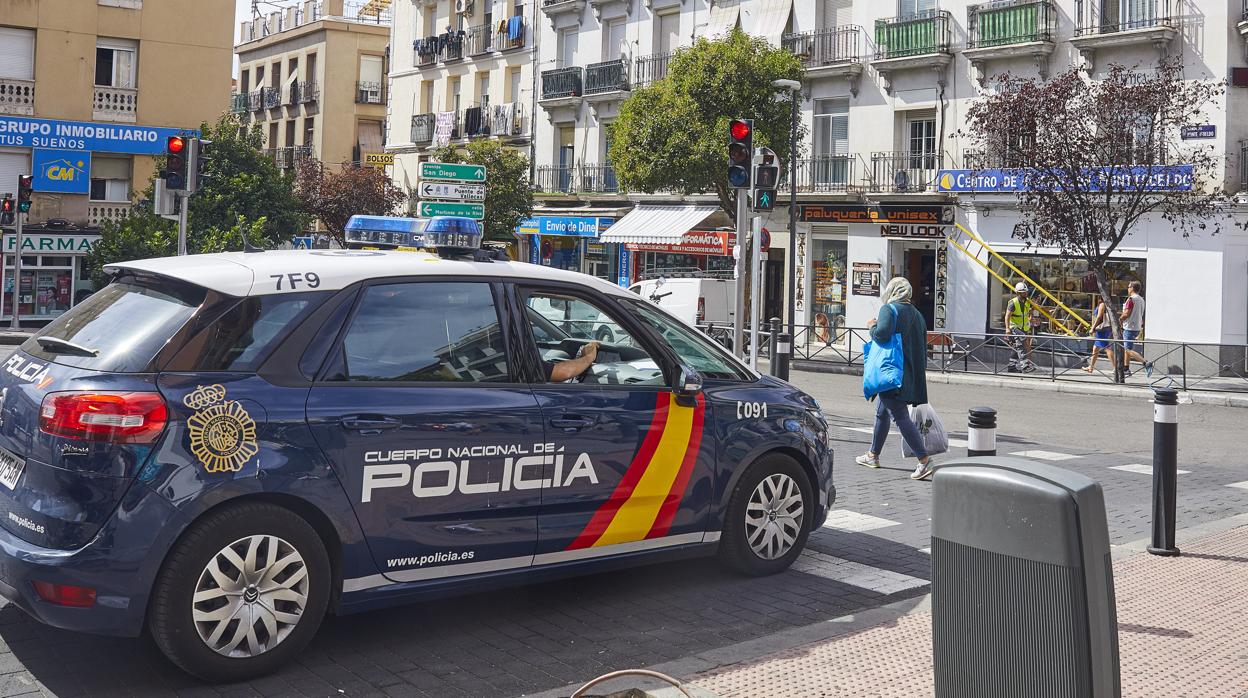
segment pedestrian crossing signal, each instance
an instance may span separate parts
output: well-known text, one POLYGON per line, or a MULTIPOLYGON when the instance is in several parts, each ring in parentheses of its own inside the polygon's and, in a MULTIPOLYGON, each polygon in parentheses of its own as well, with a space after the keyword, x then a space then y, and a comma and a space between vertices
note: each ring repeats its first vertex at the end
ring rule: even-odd
POLYGON ((756 212, 771 211, 774 209, 776 194, 775 189, 757 189, 752 191, 754 195, 751 204, 751 209, 756 212))

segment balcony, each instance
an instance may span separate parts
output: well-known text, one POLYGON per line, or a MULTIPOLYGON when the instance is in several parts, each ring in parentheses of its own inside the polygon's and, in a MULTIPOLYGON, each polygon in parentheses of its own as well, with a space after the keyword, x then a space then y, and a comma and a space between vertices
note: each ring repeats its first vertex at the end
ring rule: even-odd
POLYGON ((411 143, 419 145, 427 145, 432 143, 436 124, 436 114, 430 113, 413 115, 411 126, 411 143))
POLYGON ((1239 32, 1243 37, 1248 38, 1248 0, 1243 0, 1243 2, 1240 21, 1237 26, 1239 32))
POLYGON ((127 123, 134 123, 137 119, 137 89, 97 86, 94 88, 93 111, 93 118, 98 121, 107 121, 127 123))
POLYGON ((250 111, 261 111, 264 107, 264 89, 258 89, 248 94, 249 106, 250 111))
POLYGON ((300 104, 300 95, 301 85, 297 81, 291 84, 287 92, 285 103, 288 106, 294 107, 300 104))
MULTIPOLYGON (((855 155, 830 154, 799 159, 797 163, 797 191, 819 193, 844 193, 849 191, 855 186, 859 157, 855 155)), ((779 190, 789 191, 789 173, 787 168, 782 168, 779 190)))
POLYGON ((802 61, 807 78, 846 78, 850 81, 851 93, 856 97, 864 65, 861 51, 863 30, 857 25, 783 35, 782 46, 796 55, 802 61))
POLYGON ((575 192, 576 176, 578 167, 572 166, 537 166, 535 170, 534 188, 540 193, 557 194, 570 194, 575 192))
POLYGON ((250 95, 247 93, 233 93, 231 99, 231 112, 236 114, 241 113, 245 113, 249 110, 250 104, 250 95))
POLYGON ((93 201, 88 203, 87 212, 87 220, 88 226, 97 228, 108 222, 118 221, 128 216, 132 208, 132 204, 128 202, 97 202, 93 201))
POLYGON ((580 66, 543 71, 541 75, 541 97, 538 103, 548 111, 552 119, 558 124, 575 120, 577 110, 582 100, 584 71, 580 66))
POLYGON ((633 84, 638 87, 644 87, 666 77, 669 63, 674 54, 673 52, 663 52, 637 58, 634 62, 634 73, 633 84))
POLYGON ((871 156, 871 175, 867 183, 870 192, 919 193, 928 191, 933 187, 939 170, 946 168, 949 159, 945 153, 925 152, 920 153, 898 152, 873 152, 871 156))
POLYGON ((472 56, 478 56, 492 53, 493 49, 493 38, 496 30, 496 26, 484 25, 478 25, 467 30, 465 39, 467 55, 472 56))
POLYGON ((574 24, 579 24, 581 15, 586 5, 586 0, 541 0, 541 10, 551 19, 557 30, 574 24))
POLYGON ((19 115, 34 115, 34 101, 35 85, 34 81, 8 78, 0 78, 0 114, 19 115))
POLYGON ((464 59, 464 39, 456 35, 452 35, 446 43, 442 51, 442 63, 448 63, 464 59))
POLYGON ((496 39, 495 44, 495 50, 500 51, 506 51, 525 47, 526 41, 527 25, 523 16, 515 16, 508 19, 508 31, 496 39), (514 25, 512 20, 515 20, 514 25))
POLYGON ((952 39, 951 18, 949 11, 928 11, 905 17, 877 20, 875 24, 875 39, 877 50, 872 64, 884 79, 886 91, 892 92, 892 74, 897 70, 931 69, 937 72, 939 84, 944 84, 946 68, 953 59, 950 48, 952 39))
POLYGON ((978 81, 982 84, 985 78, 987 61, 1017 58, 1032 58, 1042 76, 1047 76, 1048 57, 1054 52, 1057 12, 1052 0, 997 0, 970 6, 968 10, 968 41, 963 53, 975 68, 978 81))
POLYGON ((1075 32, 1071 42, 1084 58, 1086 70, 1092 70, 1095 64, 1095 55, 1098 50, 1126 46, 1152 45, 1158 52, 1160 58, 1178 33, 1177 18, 1174 13, 1178 0, 1132 0, 1125 2, 1118 0, 1075 0, 1075 32))
POLYGON ((620 189, 613 166, 609 164, 600 165, 596 164, 585 164, 580 167, 578 190, 583 193, 618 194, 620 189))
POLYGON ((266 87, 261 90, 261 95, 264 109, 275 109, 281 106, 280 92, 278 88, 266 87))
POLYGON ((607 99, 621 99, 624 92, 630 91, 629 68, 629 63, 627 59, 622 58, 614 60, 593 64, 585 69, 584 95, 588 101, 593 101, 607 99))
POLYGON ((357 82, 356 90, 356 104, 371 104, 378 105, 383 104, 383 95, 382 84, 378 82, 357 82))
POLYGON ((319 98, 319 85, 314 82, 305 82, 300 85, 299 94, 299 103, 306 104, 316 103, 319 98))

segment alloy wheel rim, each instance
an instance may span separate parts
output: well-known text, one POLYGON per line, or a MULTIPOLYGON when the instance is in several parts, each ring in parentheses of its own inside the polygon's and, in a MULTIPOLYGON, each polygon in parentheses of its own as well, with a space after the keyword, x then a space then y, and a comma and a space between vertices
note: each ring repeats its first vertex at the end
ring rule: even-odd
POLYGON ((306 608, 309 585, 307 565, 297 549, 279 537, 259 534, 241 538, 226 546, 213 556, 201 573, 192 600, 193 621, 202 641, 216 653, 233 658, 247 658, 265 653, 285 640, 298 624, 306 608))
POLYGON ((793 478, 783 473, 775 473, 765 478, 757 485, 748 502, 745 514, 746 533, 747 541, 755 554, 764 560, 774 560, 788 554, 796 544, 803 523, 804 507, 801 490, 793 478))

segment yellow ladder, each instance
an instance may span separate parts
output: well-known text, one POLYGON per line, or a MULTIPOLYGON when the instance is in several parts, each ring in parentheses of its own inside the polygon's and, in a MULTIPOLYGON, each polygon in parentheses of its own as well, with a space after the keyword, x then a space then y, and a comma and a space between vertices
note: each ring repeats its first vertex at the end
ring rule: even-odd
MULTIPOLYGON (((1013 284, 994 269, 988 261, 980 258, 982 252, 986 252, 990 258, 994 259, 1027 283, 1029 287, 1039 292, 1082 326, 1084 330, 1090 330, 1091 324, 1077 312, 1068 307, 1049 291, 1040 285, 997 252, 977 235, 959 223, 955 223, 956 231, 946 237, 949 242, 964 253, 1012 292, 1013 284)), ((1068 335, 1073 337, 1079 335, 1039 304, 1033 304, 1034 308, 1044 316, 1055 327, 1060 329, 1068 335)))

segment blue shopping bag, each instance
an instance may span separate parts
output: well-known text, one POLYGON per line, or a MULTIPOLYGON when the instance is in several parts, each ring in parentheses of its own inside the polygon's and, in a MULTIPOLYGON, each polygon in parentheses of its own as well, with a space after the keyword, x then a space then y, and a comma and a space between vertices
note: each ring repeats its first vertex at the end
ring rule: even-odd
MULTIPOLYGON (((897 330, 888 341, 882 344, 872 341, 865 344, 863 349, 864 359, 863 390, 865 398, 869 400, 881 393, 901 389, 904 370, 904 357, 901 333, 897 330)), ((899 317, 896 309, 891 303, 887 305, 894 314, 894 327, 899 330, 899 317)))

